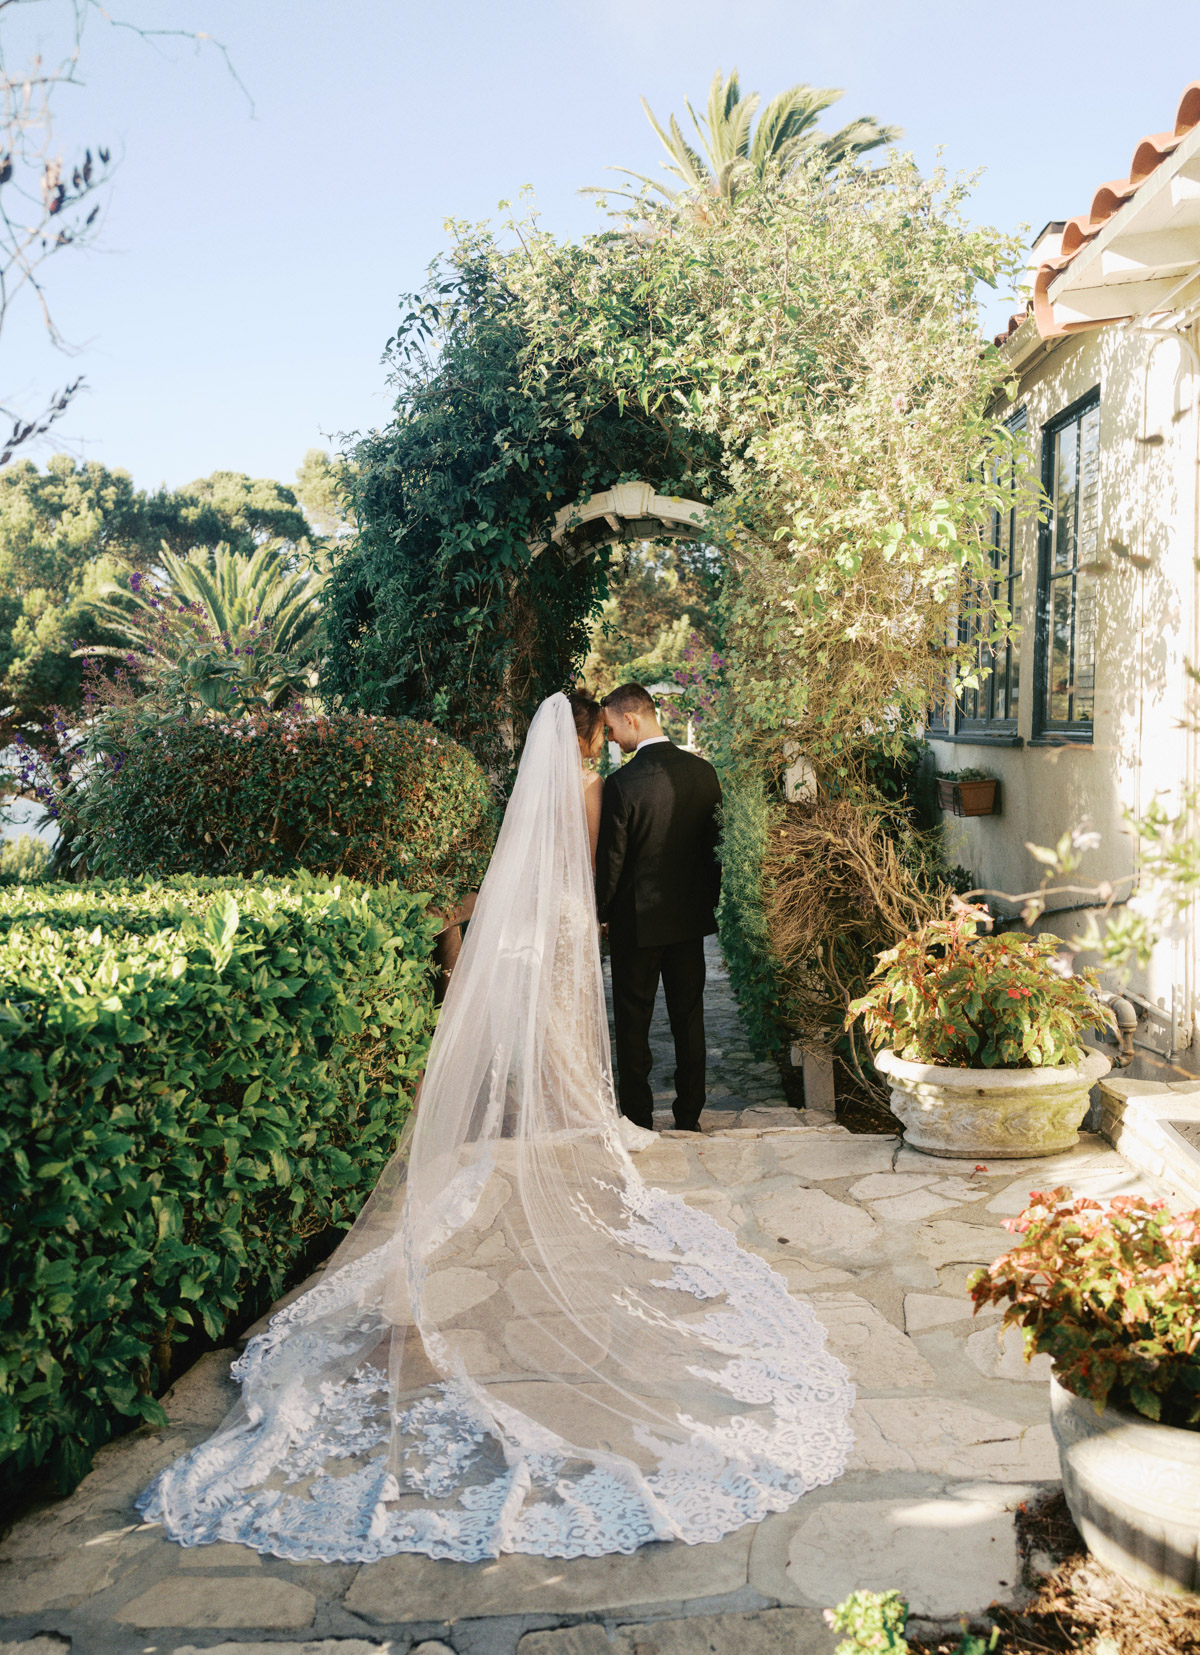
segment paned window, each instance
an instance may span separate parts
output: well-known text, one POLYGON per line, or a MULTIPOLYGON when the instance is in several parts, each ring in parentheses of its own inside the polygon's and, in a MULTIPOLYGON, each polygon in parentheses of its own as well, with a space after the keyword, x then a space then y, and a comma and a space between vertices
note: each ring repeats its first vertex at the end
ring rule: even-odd
POLYGON ((928 732, 932 734, 948 734, 950 730, 950 718, 951 698, 948 679, 946 690, 934 700, 928 711, 926 725, 928 732))
POLYGON ((1097 629, 1097 588, 1100 407, 1096 391, 1049 424, 1043 432, 1043 482, 1052 510, 1042 529, 1039 560, 1038 696, 1036 733, 1091 740, 1094 713, 1097 629))
MULTIPOLYGON (((958 731, 991 730, 1000 733, 1015 733, 1019 708, 1020 688, 1019 631, 1022 614, 1021 562, 1017 539, 1017 516, 1015 504, 1006 512, 994 512, 991 527, 991 574, 989 603, 965 606, 959 637, 965 642, 980 631, 979 617, 982 610, 993 613, 999 604, 1007 607, 1011 620, 1008 638, 998 649, 979 639, 975 649, 979 685, 960 692, 957 725, 958 731)), ((1026 430, 1026 415, 1023 409, 1007 423, 1007 429, 1015 435, 1026 430)), ((1013 460, 1005 460, 1002 481, 1011 486, 1013 460)))

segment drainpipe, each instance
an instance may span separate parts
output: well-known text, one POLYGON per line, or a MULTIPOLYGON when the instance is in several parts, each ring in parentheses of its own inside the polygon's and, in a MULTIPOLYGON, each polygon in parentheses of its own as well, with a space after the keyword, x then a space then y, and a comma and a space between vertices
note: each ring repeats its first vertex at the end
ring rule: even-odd
POLYGON ((1136 1009, 1127 998, 1116 996, 1109 1003, 1117 1022, 1118 1055, 1116 1061, 1117 1067, 1126 1068, 1132 1063, 1134 1056, 1134 1038, 1138 1022, 1136 1009))
MULTIPOLYGON (((1192 399, 1193 444, 1192 611, 1191 663, 1194 669, 1200 669, 1200 322, 1190 318, 1184 333, 1193 370, 1192 399)), ((1195 839, 1199 825, 1195 799, 1199 781, 1197 748, 1200 737, 1200 699, 1195 681, 1188 678, 1186 692, 1187 761, 1186 768, 1190 819, 1189 833, 1195 839)), ((1197 905, 1194 897, 1188 912, 1185 957, 1185 998, 1183 1012, 1186 1023, 1187 1045, 1191 1042, 1196 1023, 1197 905)))
POLYGON ((1117 1028, 1118 1055, 1114 1061, 1117 1068, 1126 1068, 1132 1063, 1134 1056, 1134 1045, 1138 1024, 1138 1010, 1132 999, 1108 990, 1100 989, 1096 991, 1096 997, 1113 1012, 1117 1028))
MULTIPOLYGON (((1194 301, 1177 316, 1174 326, 1137 325, 1136 332, 1175 342, 1191 375, 1191 409, 1193 473, 1192 576, 1189 661, 1195 667, 1200 667, 1200 323, 1194 301)), ((1173 1057, 1178 1046, 1190 1046, 1196 1019, 1196 933, 1197 903, 1194 897, 1188 908, 1182 952, 1182 985, 1172 969, 1172 1007, 1167 1056, 1173 1057), (1182 1027, 1177 1002, 1181 987, 1182 991, 1182 1027)), ((1200 735, 1200 703, 1195 682, 1188 678, 1184 688, 1183 726, 1185 734, 1183 801, 1188 806, 1189 832, 1194 838, 1200 826, 1200 816, 1192 802, 1200 780, 1197 745, 1200 735)), ((1145 620, 1146 570, 1139 572, 1140 617, 1139 622, 1138 721, 1135 803, 1136 820, 1140 824, 1143 812, 1143 727, 1145 700, 1145 620)), ((1141 455, 1142 554, 1147 517, 1146 482, 1148 475, 1148 389, 1154 346, 1149 346, 1143 365, 1141 455)), ((1173 403, 1177 414, 1182 413, 1178 389, 1173 403)), ((1196 278, 1192 271, 1181 286, 1196 278)))

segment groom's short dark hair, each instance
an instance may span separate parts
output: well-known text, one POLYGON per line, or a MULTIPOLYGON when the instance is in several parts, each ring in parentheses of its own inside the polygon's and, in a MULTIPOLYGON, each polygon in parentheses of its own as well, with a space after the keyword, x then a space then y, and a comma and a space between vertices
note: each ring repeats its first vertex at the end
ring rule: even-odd
POLYGON ((628 683, 618 687, 604 697, 601 705, 610 709, 619 716, 634 714, 657 716, 657 705, 645 687, 637 683, 628 683))

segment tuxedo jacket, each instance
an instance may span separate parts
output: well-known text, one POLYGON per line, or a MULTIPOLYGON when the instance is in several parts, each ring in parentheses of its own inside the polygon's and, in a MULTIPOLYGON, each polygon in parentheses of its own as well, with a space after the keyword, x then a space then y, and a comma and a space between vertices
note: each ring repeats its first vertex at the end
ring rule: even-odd
POLYGON ((716 853, 721 790, 715 770, 708 762, 666 741, 644 747, 605 781, 596 857, 596 890, 599 919, 608 923, 610 942, 620 947, 656 947, 699 938, 717 931, 715 912, 720 890, 720 867, 716 853))

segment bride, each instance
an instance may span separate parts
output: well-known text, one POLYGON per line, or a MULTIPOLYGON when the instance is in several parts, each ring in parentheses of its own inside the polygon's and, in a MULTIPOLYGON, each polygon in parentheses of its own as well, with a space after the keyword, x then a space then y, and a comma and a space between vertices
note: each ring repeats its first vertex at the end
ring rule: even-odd
POLYGON ((406 1551, 466 1562, 518 1551, 562 1558, 632 1551, 650 1540, 714 1541, 840 1475, 849 1449, 852 1388, 810 1307, 791 1298, 782 1279, 710 1217, 642 1180, 629 1154, 655 1138, 620 1118, 614 1100, 593 891, 591 831, 599 799, 586 796, 582 762, 603 735, 589 712, 578 732, 571 701, 557 693, 537 709, 492 859, 440 1015, 419 1097, 389 1167, 316 1286, 278 1313, 233 1366, 242 1397, 215 1435, 164 1470, 137 1503, 181 1544, 235 1541, 284 1558, 366 1561, 406 1551))

